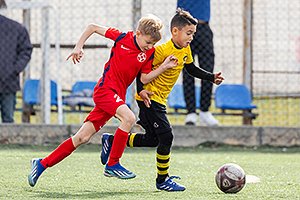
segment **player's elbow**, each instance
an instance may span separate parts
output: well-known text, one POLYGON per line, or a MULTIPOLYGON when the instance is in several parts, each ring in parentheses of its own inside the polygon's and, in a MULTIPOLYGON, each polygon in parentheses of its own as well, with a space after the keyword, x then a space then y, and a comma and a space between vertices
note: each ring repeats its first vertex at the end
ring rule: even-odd
POLYGON ((94 23, 90 23, 87 27, 86 29, 90 30, 91 32, 95 32, 97 28, 97 25, 94 23))
POLYGON ((143 84, 146 84, 150 82, 151 80, 145 73, 143 76, 142 74, 140 79, 143 84))
POLYGON ((148 79, 142 79, 141 77, 141 81, 144 85, 150 82, 151 81, 146 80, 148 79))

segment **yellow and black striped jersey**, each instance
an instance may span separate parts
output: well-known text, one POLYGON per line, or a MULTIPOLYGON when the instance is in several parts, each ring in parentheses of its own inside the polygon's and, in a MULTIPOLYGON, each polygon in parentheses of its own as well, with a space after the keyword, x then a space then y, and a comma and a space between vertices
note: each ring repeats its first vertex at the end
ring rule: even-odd
MULTIPOLYGON (((152 100, 164 105, 166 105, 167 99, 168 96, 176 82, 185 64, 193 63, 193 59, 191 51, 190 46, 183 48, 179 49, 179 48, 175 46, 171 39, 169 41, 156 47, 155 46, 155 50, 152 71, 159 67, 168 56, 173 55, 178 59, 178 65, 175 67, 167 70, 161 74, 156 78, 149 83, 144 85, 144 89, 152 92, 154 94, 149 98, 152 100)), ((136 93, 136 100, 142 100, 140 96, 136 93)))

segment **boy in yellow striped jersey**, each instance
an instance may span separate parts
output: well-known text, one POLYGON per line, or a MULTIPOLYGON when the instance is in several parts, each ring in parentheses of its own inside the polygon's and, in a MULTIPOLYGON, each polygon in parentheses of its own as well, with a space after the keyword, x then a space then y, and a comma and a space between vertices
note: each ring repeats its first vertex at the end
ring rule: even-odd
MULTIPOLYGON (((197 20, 191 16, 188 12, 178 9, 171 21, 171 28, 172 38, 165 43, 155 47, 155 51, 152 70, 154 70, 170 55, 175 56, 178 60, 178 65, 165 71, 152 81, 150 83, 143 85, 144 80, 137 77, 137 89, 138 93, 136 97, 137 102, 140 109, 139 114, 139 123, 145 130, 145 134, 141 133, 130 133, 128 139, 127 146, 134 147, 157 147, 156 154, 156 163, 157 171, 156 186, 158 190, 173 191, 184 191, 185 187, 173 181, 172 178, 179 178, 176 176, 169 176, 168 170, 170 165, 170 153, 173 140, 173 135, 171 126, 166 115, 166 106, 167 98, 178 78, 182 70, 185 69, 191 75, 198 78, 208 80, 217 84, 220 84, 223 80, 221 73, 213 74, 195 66, 193 63, 193 58, 189 44, 190 44, 196 31, 197 20)), ((113 138, 113 136, 109 134, 103 134, 102 143, 101 161, 104 165, 107 160, 113 138)))

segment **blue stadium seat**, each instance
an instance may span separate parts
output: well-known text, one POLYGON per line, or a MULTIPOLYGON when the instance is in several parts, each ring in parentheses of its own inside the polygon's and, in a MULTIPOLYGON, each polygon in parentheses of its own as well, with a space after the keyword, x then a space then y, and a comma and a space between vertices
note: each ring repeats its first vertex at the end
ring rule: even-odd
POLYGON ((50 85, 51 83, 50 87, 51 95, 51 105, 53 105, 58 106, 57 97, 58 99, 57 88, 57 83, 55 81, 51 80, 50 85))
MULTIPOLYGON (((184 98, 183 85, 181 84, 175 84, 172 90, 169 95, 168 100, 168 105, 170 108, 174 108, 176 112, 179 109, 186 109, 186 103, 184 98)), ((196 104, 196 108, 200 108, 200 86, 195 86, 196 104)))
POLYGON ((29 79, 25 81, 23 89, 23 102, 29 105, 37 105, 38 103, 38 96, 39 80, 33 79, 29 79))
POLYGON ((76 110, 75 107, 78 106, 79 106, 79 111, 81 111, 81 106, 92 107, 94 106, 94 103, 92 97, 94 89, 95 85, 96 87, 97 82, 93 81, 76 81, 72 87, 71 92, 72 93, 67 96, 64 96, 63 99, 63 104, 72 107, 73 112, 74 111, 76 110))
POLYGON ((77 81, 72 87, 72 94, 74 94, 78 92, 82 92, 82 91, 87 89, 88 90, 89 90, 93 91, 95 86, 97 83, 98 82, 90 81, 77 81))
MULTIPOLYGON (((23 91, 23 102, 29 105, 36 105, 40 104, 39 92, 40 84, 40 80, 36 79, 29 79, 25 81, 23 91)), ((51 80, 50 90, 51 94, 51 105, 53 105, 57 106, 57 84, 55 81, 51 80)))
MULTIPOLYGON (((71 94, 67 96, 64 96, 63 101, 64 104, 72 107, 72 110, 75 111, 75 107, 79 105, 79 111, 81 111, 81 106, 92 107, 94 106, 94 103, 92 97, 95 85, 97 84, 97 82, 91 81, 77 81, 72 87, 71 94)), ((127 90, 126 97, 126 104, 130 107, 131 104, 134 97, 132 94, 132 90, 133 84, 131 84, 127 90)))
POLYGON ((251 110, 255 108, 257 108, 257 106, 252 104, 252 100, 250 92, 246 86, 241 84, 223 84, 218 87, 217 88, 215 92, 215 104, 216 108, 219 108, 223 110, 229 109, 230 110, 251 110))
POLYGON ((186 105, 184 97, 183 88, 184 87, 180 84, 175 84, 173 88, 168 97, 168 104, 169 108, 173 108, 176 112, 179 109, 186 109, 186 105))

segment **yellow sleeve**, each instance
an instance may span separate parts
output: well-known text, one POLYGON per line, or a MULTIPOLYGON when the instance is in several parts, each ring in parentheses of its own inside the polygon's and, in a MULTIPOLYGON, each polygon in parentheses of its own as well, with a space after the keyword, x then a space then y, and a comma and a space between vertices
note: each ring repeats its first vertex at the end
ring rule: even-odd
POLYGON ((164 60, 164 53, 162 45, 158 45, 160 46, 155 47, 155 50, 153 64, 154 68, 155 68, 160 65, 161 65, 161 64, 164 60))
POLYGON ((189 64, 193 62, 193 58, 190 46, 190 44, 187 48, 187 57, 186 64, 189 64))

